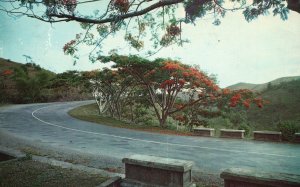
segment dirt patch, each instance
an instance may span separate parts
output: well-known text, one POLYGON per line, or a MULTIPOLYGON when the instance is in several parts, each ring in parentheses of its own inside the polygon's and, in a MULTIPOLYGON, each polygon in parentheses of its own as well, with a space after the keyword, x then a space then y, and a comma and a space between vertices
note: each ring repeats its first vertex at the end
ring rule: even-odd
POLYGON ((91 174, 71 169, 66 169, 59 167, 35 161, 29 160, 12 160, 12 161, 0 163, 0 186, 3 187, 18 186, 27 187, 41 186, 45 187, 68 186, 85 186, 85 187, 98 185, 108 179, 97 174, 91 174))

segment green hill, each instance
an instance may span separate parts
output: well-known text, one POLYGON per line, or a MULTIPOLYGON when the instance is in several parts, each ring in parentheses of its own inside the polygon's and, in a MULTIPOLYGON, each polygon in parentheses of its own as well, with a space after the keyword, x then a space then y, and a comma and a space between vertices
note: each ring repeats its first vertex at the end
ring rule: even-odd
POLYGON ((287 78, 281 78, 271 82, 271 84, 265 90, 261 92, 261 96, 266 100, 270 101, 270 103, 265 105, 262 109, 257 108, 253 106, 248 112, 248 119, 254 123, 255 129, 262 130, 273 130, 280 121, 296 121, 300 126, 300 78, 296 79, 289 79, 292 81, 287 81, 287 78))
POLYGON ((0 103, 30 103, 41 102, 64 101, 76 100, 89 99, 91 95, 87 87, 88 83, 88 79, 84 76, 86 72, 71 71, 63 72, 65 73, 56 74, 50 71, 43 69, 39 65, 32 63, 23 64, 11 61, 6 59, 0 58, 0 103))
POLYGON ((285 77, 274 80, 264 84, 256 84, 240 83, 227 87, 233 89, 249 89, 256 92, 260 96, 265 100, 270 102, 264 104, 263 108, 259 108, 254 105, 249 109, 245 111, 244 108, 234 108, 228 111, 223 114, 223 119, 215 119, 211 121, 212 127, 223 128, 231 128, 235 129, 237 128, 251 131, 256 130, 268 130, 275 131, 279 130, 283 132, 286 138, 289 133, 293 134, 294 131, 300 131, 300 76, 295 76, 293 77, 285 77))
POLYGON ((4 71, 10 69, 8 70, 22 69, 30 74, 30 76, 42 71, 44 71, 52 75, 55 75, 55 73, 48 70, 42 68, 38 65, 34 63, 28 63, 24 64, 12 61, 9 59, 0 58, 0 73, 4 71))
POLYGON ((285 82, 289 82, 295 80, 300 79, 300 76, 293 76, 291 77, 285 77, 279 78, 269 82, 263 84, 259 84, 243 83, 243 82, 232 85, 227 87, 229 89, 233 90, 244 89, 248 89, 253 91, 257 91, 260 92, 267 89, 270 86, 275 86, 285 82))
POLYGON ((0 71, 1 71, 8 68, 17 67, 22 65, 22 64, 15 62, 12 61, 8 59, 0 58, 0 71))

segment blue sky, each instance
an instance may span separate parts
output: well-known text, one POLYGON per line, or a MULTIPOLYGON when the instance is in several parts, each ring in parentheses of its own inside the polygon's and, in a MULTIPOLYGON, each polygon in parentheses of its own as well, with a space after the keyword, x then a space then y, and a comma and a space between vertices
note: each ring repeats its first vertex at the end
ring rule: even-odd
MULTIPOLYGON (((180 59, 183 63, 199 65, 201 69, 217 75, 221 87, 228 86, 239 82, 260 83, 264 83, 280 77, 300 75, 300 14, 290 11, 289 18, 286 22, 277 17, 271 15, 262 17, 249 23, 245 21, 240 12, 228 13, 222 21, 221 26, 215 26, 211 24, 213 20, 208 18, 198 20, 196 25, 183 26, 183 37, 188 38, 191 42, 181 47, 172 46, 164 49, 151 58, 160 57, 168 57, 176 59, 180 59)), ((34 62, 45 68, 58 73, 68 70, 88 70, 101 68, 102 64, 98 63, 92 64, 87 59, 88 49, 82 49, 83 55, 78 63, 74 67, 71 57, 64 55, 62 48, 69 41, 74 38, 75 34, 82 31, 77 23, 56 23, 52 25, 32 19, 24 17, 18 18, 12 18, 3 13, 0 13, 0 57, 7 58, 22 63, 26 62, 23 55, 28 55, 32 57, 34 62)), ((105 50, 109 50, 115 47, 125 49, 122 53, 137 53, 125 43, 120 42, 122 35, 117 36, 105 42, 105 50)))

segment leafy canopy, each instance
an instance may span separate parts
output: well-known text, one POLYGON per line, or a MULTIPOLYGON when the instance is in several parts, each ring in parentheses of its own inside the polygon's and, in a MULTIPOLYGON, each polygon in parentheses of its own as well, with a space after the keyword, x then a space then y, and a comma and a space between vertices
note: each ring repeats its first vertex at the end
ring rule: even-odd
POLYGON ((99 56, 103 55, 103 47, 109 47, 102 44, 111 35, 119 34, 124 34, 124 39, 132 47, 139 51, 144 48, 149 49, 144 56, 153 54, 162 48, 173 44, 182 45, 189 40, 182 38, 182 33, 186 24, 195 24, 197 19, 207 16, 211 16, 213 25, 220 25, 222 19, 228 11, 233 11, 242 10, 246 20, 251 21, 261 15, 266 15, 271 13, 275 16, 279 16, 285 21, 288 17, 289 8, 299 12, 299 2, 288 0, 288 8, 286 0, 255 0, 251 1, 243 0, 153 0, 9 0, 0 0, 1 4, 0 10, 14 16, 26 16, 46 22, 52 23, 61 22, 79 22, 84 32, 76 34, 73 40, 69 41, 63 48, 64 53, 73 56, 75 61, 80 57, 79 48, 83 45, 91 46, 89 58, 93 62, 99 59, 99 56), (145 41, 151 41, 153 47, 145 46, 145 41))
MULTIPOLYGON (((137 97, 132 99, 133 101, 138 98, 144 97, 152 107, 161 126, 164 126, 168 117, 185 110, 189 110, 193 107, 203 113, 203 109, 238 107, 243 106, 249 108, 251 103, 255 103, 258 107, 262 107, 264 101, 260 98, 255 98, 255 94, 248 90, 231 91, 227 89, 220 89, 215 82, 201 70, 171 59, 158 59, 151 61, 134 55, 128 56, 124 56, 115 54, 108 56, 102 56, 98 58, 103 62, 115 62, 116 74, 123 74, 123 77, 130 77, 130 83, 136 88, 127 90, 134 91, 145 90, 145 92, 138 92, 141 94, 133 94, 137 97)), ((107 81, 115 80, 120 87, 122 80, 118 81, 114 79, 120 79, 114 74, 114 78, 108 77, 101 77, 107 81)), ((176 120, 182 120, 182 118, 174 116, 176 120)), ((124 93, 123 96, 127 97, 129 94, 124 93)), ((114 87, 110 85, 109 87, 114 87)))

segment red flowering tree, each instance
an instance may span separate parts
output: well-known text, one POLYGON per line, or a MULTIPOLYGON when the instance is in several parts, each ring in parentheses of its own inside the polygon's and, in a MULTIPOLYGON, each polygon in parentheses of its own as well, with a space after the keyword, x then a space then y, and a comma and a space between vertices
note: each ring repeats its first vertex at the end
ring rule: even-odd
POLYGON ((113 55, 108 57, 103 57, 100 59, 104 62, 112 61, 116 63, 115 67, 119 69, 119 71, 125 72, 132 76, 140 87, 146 90, 148 102, 150 103, 154 110, 159 122, 162 127, 166 126, 166 121, 168 117, 186 108, 200 103, 204 105, 207 105, 223 95, 220 93, 220 89, 206 74, 197 69, 176 61, 162 59, 158 59, 154 61, 150 61, 136 56, 125 56, 113 55))
POLYGON ((124 108, 123 104, 130 89, 132 85, 131 77, 124 75, 124 73, 109 69, 103 69, 103 70, 90 73, 88 76, 92 85, 92 92, 97 104, 99 109, 99 113, 103 113, 108 112, 111 117, 115 117, 121 120, 122 114, 122 109, 124 108))
POLYGON ((1 73, 2 76, 8 76, 13 74, 13 71, 9 69, 5 70, 4 69, 1 73))
POLYGON ((259 98, 254 98, 255 94, 248 90, 243 90, 233 91, 226 89, 220 89, 213 80, 200 70, 176 61, 165 59, 159 59, 152 61, 135 56, 128 56, 113 55, 100 58, 102 62, 108 62, 112 61, 116 63, 115 68, 118 68, 118 72, 122 72, 126 73, 133 78, 134 84, 145 90, 146 98, 154 110, 159 123, 163 127, 165 127, 167 118, 171 116, 175 119, 190 124, 196 123, 194 119, 195 115, 215 115, 206 111, 205 109, 212 108, 218 108, 235 107, 242 105, 247 108, 249 108, 251 103, 255 103, 258 107, 262 107, 263 103, 263 100, 259 98), (186 110, 190 111, 190 115, 183 115, 186 110))
POLYGON ((227 89, 223 89, 222 91, 223 97, 223 101, 221 101, 219 102, 219 106, 220 108, 229 107, 243 107, 247 109, 249 109, 251 105, 255 105, 260 108, 264 107, 262 106, 268 103, 268 101, 264 100, 256 94, 250 90, 246 89, 232 90, 227 89))

